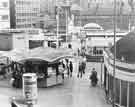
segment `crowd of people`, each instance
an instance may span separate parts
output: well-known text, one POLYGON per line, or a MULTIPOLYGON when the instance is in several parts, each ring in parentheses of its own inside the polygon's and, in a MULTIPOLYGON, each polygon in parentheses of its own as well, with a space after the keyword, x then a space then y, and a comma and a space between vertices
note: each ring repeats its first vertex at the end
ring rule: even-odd
POLYGON ((64 70, 66 70, 68 77, 72 77, 73 69, 73 65, 72 61, 69 61, 69 59, 65 59, 65 61, 62 61, 62 66, 64 70))
MULTIPOLYGON (((77 77, 80 78, 82 78, 83 74, 85 74, 86 64, 86 59, 85 55, 86 49, 84 47, 81 49, 78 48, 77 53, 78 53, 78 57, 82 56, 81 57, 85 60, 79 62, 78 71, 77 77)), ((96 85, 98 81, 97 73, 95 69, 96 68, 93 68, 90 74, 89 78, 91 82, 92 87, 93 86, 97 86, 96 85)))
POLYGON ((79 67, 77 77, 80 78, 78 77, 82 78, 82 75, 85 74, 86 62, 79 62, 79 67))
MULTIPOLYGON (((86 69, 86 64, 87 60, 86 62, 85 51, 87 51, 83 48, 84 49, 79 49, 78 47, 77 54, 78 58, 81 58, 81 60, 79 60, 79 62, 77 74, 77 78, 82 78, 85 73, 86 69)), ((73 62, 68 59, 66 59, 62 61, 62 65, 65 71, 65 74, 66 72, 68 77, 72 77, 73 71, 73 62)), ((96 85, 98 81, 97 74, 97 73, 94 67, 91 72, 90 70, 90 74, 89 78, 91 82, 91 84, 95 83, 96 85)))

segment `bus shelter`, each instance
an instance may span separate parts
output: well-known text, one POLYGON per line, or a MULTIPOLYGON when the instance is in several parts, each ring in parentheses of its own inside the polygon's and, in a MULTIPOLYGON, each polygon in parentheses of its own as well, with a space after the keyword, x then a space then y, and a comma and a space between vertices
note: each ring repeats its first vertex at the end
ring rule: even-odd
POLYGON ((72 50, 70 49, 58 48, 60 49, 48 48, 44 48, 40 47, 28 51, 20 50, 19 51, 15 50, 9 52, 4 54, 6 56, 7 56, 10 61, 10 63, 8 67, 12 73, 12 77, 14 80, 12 85, 15 87, 20 88, 22 87, 22 77, 23 73, 36 73, 38 78, 38 87, 46 87, 63 83, 64 81, 64 68, 62 68, 62 64, 60 60, 66 58, 72 58, 72 50))

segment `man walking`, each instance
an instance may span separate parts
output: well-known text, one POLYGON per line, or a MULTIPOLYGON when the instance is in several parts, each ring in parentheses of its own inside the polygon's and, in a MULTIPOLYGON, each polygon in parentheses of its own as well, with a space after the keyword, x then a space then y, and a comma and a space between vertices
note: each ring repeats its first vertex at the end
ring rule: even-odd
POLYGON ((78 78, 81 77, 82 79, 82 70, 83 72, 82 67, 82 65, 79 61, 79 68, 77 76, 78 78))
POLYGON ((70 77, 72 77, 73 67, 73 65, 71 61, 70 61, 69 65, 70 73, 70 77))

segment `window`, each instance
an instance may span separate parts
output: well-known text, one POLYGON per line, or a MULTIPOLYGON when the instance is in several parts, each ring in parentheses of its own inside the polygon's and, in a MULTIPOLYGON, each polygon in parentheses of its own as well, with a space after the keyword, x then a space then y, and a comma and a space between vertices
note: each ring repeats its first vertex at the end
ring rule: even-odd
POLYGON ((7 2, 3 2, 3 7, 5 7, 3 8, 8 7, 8 3, 7 2))
POLYGON ((2 18, 2 20, 8 20, 8 15, 3 15, 2 18))

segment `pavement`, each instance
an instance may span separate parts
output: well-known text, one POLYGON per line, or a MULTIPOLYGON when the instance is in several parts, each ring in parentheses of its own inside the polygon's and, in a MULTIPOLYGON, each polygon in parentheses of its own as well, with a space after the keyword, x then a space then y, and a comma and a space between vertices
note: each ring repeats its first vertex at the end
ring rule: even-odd
MULTIPOLYGON (((88 76, 89 78, 90 71, 92 67, 95 67, 97 71, 100 72, 100 64, 92 63, 87 63, 86 72, 83 76, 82 78, 77 78, 78 64, 76 58, 74 61, 74 68, 73 77, 70 78, 66 77, 64 84, 56 86, 46 88, 42 88, 38 89, 38 107, 111 107, 111 105, 108 105, 105 100, 105 96, 103 88, 100 87, 100 81, 99 83, 96 87, 92 87, 91 85, 88 76)), ((4 107, 9 107, 10 104, 9 99, 12 96, 21 96, 22 94, 22 90, 20 89, 11 88, 9 85, 4 87, 4 86, 0 85, 0 104, 4 107)), ((97 74, 101 75, 99 73, 97 74)))
MULTIPOLYGON (((101 64, 99 63, 92 63, 90 62, 86 64, 86 72, 83 76, 82 78, 77 78, 78 67, 78 63, 79 61, 76 57, 73 61, 73 65, 74 69, 73 72, 73 77, 70 78, 66 77, 64 81, 64 84, 46 88, 42 88, 38 89, 38 107, 112 107, 112 105, 107 104, 105 98, 105 94, 103 89, 100 84, 100 78, 101 68, 101 64), (89 80, 90 71, 91 71, 93 67, 95 68, 98 73, 99 81, 98 85, 96 87, 92 87, 89 80)), ((9 98, 15 96, 22 96, 22 90, 20 89, 12 88, 7 80, 6 82, 0 81, 0 103, 2 107, 9 107, 10 103, 10 102, 9 98)), ((78 46, 77 43, 76 46, 78 46)), ((75 42, 74 45, 75 47, 75 42)))

